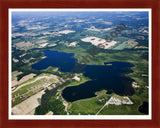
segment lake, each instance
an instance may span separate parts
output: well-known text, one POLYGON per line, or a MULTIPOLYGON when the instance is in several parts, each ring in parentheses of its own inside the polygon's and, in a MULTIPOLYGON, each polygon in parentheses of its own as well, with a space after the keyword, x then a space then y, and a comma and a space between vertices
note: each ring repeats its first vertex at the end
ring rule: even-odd
MULTIPOLYGON (((77 100, 82 99, 88 98, 96 96, 94 92, 102 90, 104 89, 117 94, 120 95, 132 95, 134 94, 134 90, 131 85, 133 81, 131 78, 125 76, 125 74, 131 73, 132 71, 130 68, 134 66, 130 63, 124 62, 105 62, 104 61, 105 65, 86 65, 82 72, 84 72, 83 75, 93 80, 89 81, 78 86, 74 86, 65 88, 62 92, 62 94, 63 98, 69 102, 72 102, 77 100)), ((37 63, 33 65, 32 66, 33 69, 40 70, 45 69, 50 66, 54 67, 58 67, 61 72, 68 72, 72 70, 76 64, 78 60, 74 58, 74 54, 72 53, 67 53, 55 51, 51 51, 47 50, 48 51, 43 51, 45 55, 48 58, 43 59, 37 63)))

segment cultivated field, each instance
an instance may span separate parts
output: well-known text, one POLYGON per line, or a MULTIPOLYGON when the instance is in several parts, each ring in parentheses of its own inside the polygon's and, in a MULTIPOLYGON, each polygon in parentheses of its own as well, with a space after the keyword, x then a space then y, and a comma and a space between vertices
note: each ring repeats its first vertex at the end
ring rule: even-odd
POLYGON ((21 42, 14 44, 16 47, 20 48, 25 47, 29 47, 35 45, 33 44, 32 43, 28 41, 29 42, 21 42))
POLYGON ((107 49, 113 46, 118 42, 114 41, 108 42, 105 41, 107 40, 96 37, 90 36, 92 37, 88 37, 81 39, 81 40, 85 42, 89 42, 96 46, 100 44, 104 44, 105 48, 103 49, 107 49))
POLYGON ((62 30, 64 31, 59 31, 60 34, 67 34, 75 32, 76 31, 68 30, 62 30))
POLYGON ((39 102, 41 101, 41 97, 44 93, 44 90, 30 97, 24 101, 17 105, 12 108, 12 114, 15 115, 26 115, 31 112, 38 106, 42 103, 39 102))

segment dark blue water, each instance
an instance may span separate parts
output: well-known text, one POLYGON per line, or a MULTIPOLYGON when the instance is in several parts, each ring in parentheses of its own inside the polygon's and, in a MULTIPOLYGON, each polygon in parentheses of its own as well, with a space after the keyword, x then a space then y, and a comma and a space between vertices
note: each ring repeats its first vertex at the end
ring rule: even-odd
MULTIPOLYGON (((65 88, 62 92, 62 95, 67 101, 72 102, 81 99, 93 97, 95 96, 95 92, 98 91, 105 89, 111 92, 113 92, 119 95, 132 95, 134 94, 134 90, 131 85, 131 84, 133 80, 128 77, 124 76, 124 75, 132 72, 132 70, 130 69, 133 65, 131 63, 121 62, 111 62, 109 63, 113 65, 108 66, 102 65, 87 65, 82 71, 84 75, 85 76, 93 80, 89 81, 78 86, 74 86, 65 88)), ((32 64, 32 68, 39 70, 44 69, 50 66, 55 67, 59 67, 59 70, 63 72, 68 72, 72 70, 77 62, 77 61, 74 57, 73 58, 74 54, 54 51, 43 51, 45 55, 48 57, 44 59, 33 65, 32 64)))
POLYGON ((49 67, 50 66, 54 67, 58 67, 60 71, 67 72, 71 71, 76 63, 77 63, 77 59, 74 58, 74 54, 72 53, 67 53, 55 51, 46 50, 48 51, 43 51, 46 57, 47 58, 43 59, 37 63, 32 65, 31 67, 34 69, 39 70, 45 69, 49 67))
POLYGON ((139 112, 146 114, 150 113, 149 112, 149 107, 148 102, 143 102, 143 104, 138 108, 139 112))

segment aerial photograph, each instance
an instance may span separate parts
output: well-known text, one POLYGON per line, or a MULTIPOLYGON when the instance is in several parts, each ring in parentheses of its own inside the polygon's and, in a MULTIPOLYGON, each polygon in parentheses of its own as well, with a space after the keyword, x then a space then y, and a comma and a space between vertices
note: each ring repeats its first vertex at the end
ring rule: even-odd
POLYGON ((28 10, 11 11, 10 27, 11 31, 10 37, 11 41, 10 46, 10 56, 11 68, 10 72, 11 76, 10 83, 10 97, 9 102, 11 103, 10 107, 12 116, 17 115, 48 115, 46 116, 64 115, 69 116, 74 115, 78 116, 87 115, 104 115, 149 115, 149 92, 150 88, 149 79, 149 45, 150 47, 149 35, 150 31, 149 26, 149 11, 123 11, 91 10, 60 10, 51 10, 45 11, 45 9, 34 11, 28 9, 28 10))

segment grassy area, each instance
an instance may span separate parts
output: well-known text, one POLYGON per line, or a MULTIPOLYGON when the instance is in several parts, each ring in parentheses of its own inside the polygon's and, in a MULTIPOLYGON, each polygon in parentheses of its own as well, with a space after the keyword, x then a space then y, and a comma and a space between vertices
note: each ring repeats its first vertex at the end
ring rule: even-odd
POLYGON ((95 92, 95 95, 99 96, 104 95, 106 95, 107 90, 103 90, 101 91, 95 92))
POLYGON ((97 114, 95 113, 99 111, 98 110, 104 105, 102 104, 98 104, 98 98, 94 97, 92 98, 91 98, 80 100, 74 102, 69 106, 68 111, 71 115, 77 115, 79 114, 84 115, 88 115, 88 114, 92 115, 97 114))
POLYGON ((126 43, 123 43, 114 48, 116 50, 121 50, 128 47, 130 45, 126 43))
POLYGON ((125 100, 127 99, 123 97, 115 94, 114 94, 111 96, 117 99, 125 100))
POLYGON ((103 110, 98 114, 101 115, 144 115, 142 113, 138 112, 137 106, 138 107, 137 105, 118 105, 120 106, 114 105, 107 105, 109 106, 105 106, 103 110))
POLYGON ((73 86, 77 86, 90 80, 92 80, 88 78, 83 76, 82 74, 81 74, 76 75, 80 78, 80 81, 73 80, 70 82, 68 83, 70 84, 68 84, 61 89, 62 90, 66 88, 67 87, 73 86))

